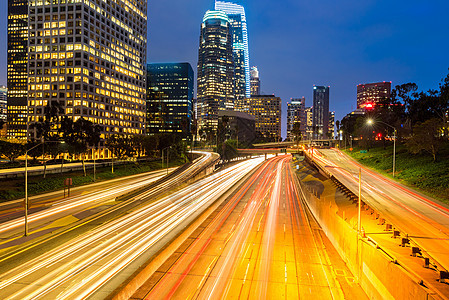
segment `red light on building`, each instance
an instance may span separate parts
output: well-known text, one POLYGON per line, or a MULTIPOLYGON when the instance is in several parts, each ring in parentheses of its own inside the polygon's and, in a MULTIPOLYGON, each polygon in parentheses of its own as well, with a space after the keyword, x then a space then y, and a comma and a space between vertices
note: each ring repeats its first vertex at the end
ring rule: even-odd
POLYGON ((367 103, 365 107, 367 110, 370 110, 374 108, 374 104, 372 103, 367 103))

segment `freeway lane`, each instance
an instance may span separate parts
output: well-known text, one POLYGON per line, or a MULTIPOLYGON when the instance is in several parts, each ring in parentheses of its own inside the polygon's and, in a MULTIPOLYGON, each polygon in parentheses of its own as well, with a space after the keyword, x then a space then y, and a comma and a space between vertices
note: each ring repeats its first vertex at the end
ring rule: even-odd
MULTIPOLYGON (((128 268, 133 261, 143 257, 163 246, 161 241, 164 237, 173 236, 183 230, 183 225, 189 218, 205 209, 231 186, 237 182, 264 160, 260 158, 239 163, 228 169, 219 172, 140 208, 117 219, 79 236, 67 243, 0 275, 0 299, 61 299, 84 298, 92 295, 96 298, 105 298, 116 286, 108 286, 112 280, 118 285, 129 277, 135 270, 128 268), (109 289, 101 289, 107 284, 109 289)), ((144 194, 136 198, 143 198, 148 197, 144 194)), ((191 173, 195 170, 191 169, 186 173, 191 173)))
POLYGON ((314 158, 332 174, 343 183, 354 191, 358 191, 358 167, 362 168, 362 199, 402 231, 406 233, 440 265, 440 270, 444 269, 449 271, 449 210, 446 206, 426 197, 371 170, 360 165, 356 162, 340 151, 335 149, 328 149, 326 150, 314 151, 314 158))
MULTIPOLYGON (((201 233, 193 236, 188 244, 182 246, 135 294, 131 299, 315 299, 341 299, 346 296, 335 276, 335 272, 323 244, 319 228, 299 199, 299 192, 290 163, 291 155, 274 158, 262 165, 234 195, 228 199, 208 222, 201 233)), ((360 299, 367 298, 357 286, 358 292, 350 293, 360 299)))
MULTIPOLYGON (((34 198, 30 205, 29 216, 29 231, 31 232, 35 229, 42 227, 49 222, 53 222, 58 219, 69 215, 73 215, 84 210, 110 202, 113 202, 118 196, 150 184, 165 176, 166 170, 149 173, 144 176, 134 177, 120 181, 106 182, 97 185, 89 186, 78 190, 78 195, 69 197, 64 199, 58 199, 51 195, 47 195, 34 198)), ((3 239, 19 234, 23 234, 24 219, 23 218, 24 211, 23 206, 23 200, 1 205, 0 220, 0 238, 3 239)))
MULTIPOLYGON (((147 186, 166 176, 167 170, 161 170, 141 175, 136 175, 128 177, 76 188, 74 192, 75 195, 68 198, 62 199, 62 191, 55 192, 31 198, 31 203, 28 220, 30 235, 37 235, 52 228, 56 228, 89 216, 110 206, 117 204, 116 197, 126 194, 147 186)), ((3 242, 0 246, 0 250, 5 249, 15 243, 10 240, 15 239, 23 234, 24 220, 23 200, 2 204, 0 215, 0 238, 3 242)), ((165 181, 155 188, 143 194, 143 196, 170 188, 173 188, 182 183, 194 173, 203 168, 217 157, 207 152, 196 152, 202 156, 194 161, 190 167, 174 177, 165 181)), ((176 169, 174 168, 168 170, 169 175, 176 169)))

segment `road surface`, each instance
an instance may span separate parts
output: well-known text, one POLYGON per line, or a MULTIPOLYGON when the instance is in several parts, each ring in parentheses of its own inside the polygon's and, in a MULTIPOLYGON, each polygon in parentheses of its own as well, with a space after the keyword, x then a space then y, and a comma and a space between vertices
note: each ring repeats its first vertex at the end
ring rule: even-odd
MULTIPOLYGON (((298 189, 290 163, 291 155, 273 158, 258 169, 240 190, 223 204, 209 220, 201 233, 190 238, 134 295, 131 299, 343 299, 345 294, 335 276, 335 271, 325 248, 319 227, 305 208, 299 197, 298 189)), ((358 287, 357 299, 367 299, 358 287)))
MULTIPOLYGON (((0 299, 62 299, 83 298, 91 296, 95 298, 104 298, 112 292, 120 283, 124 281, 138 268, 140 264, 162 247, 172 238, 182 231, 184 227, 226 191, 262 162, 262 157, 239 163, 144 206, 77 237, 60 246, 45 253, 29 261, 23 261, 21 265, 10 270, 2 271, 0 278, 0 299)), ((185 171, 190 174, 195 171, 190 169, 185 171)), ((144 194, 137 197, 144 198, 149 196, 144 194)), ((179 183, 186 179, 178 178, 179 183)))
POLYGON ((340 151, 335 149, 314 150, 314 159, 328 171, 358 195, 358 176, 359 166, 362 170, 362 199, 401 231, 406 234, 430 256, 439 266, 440 271, 449 270, 449 208, 445 205, 427 197, 415 191, 377 173, 359 164, 351 158, 340 151))

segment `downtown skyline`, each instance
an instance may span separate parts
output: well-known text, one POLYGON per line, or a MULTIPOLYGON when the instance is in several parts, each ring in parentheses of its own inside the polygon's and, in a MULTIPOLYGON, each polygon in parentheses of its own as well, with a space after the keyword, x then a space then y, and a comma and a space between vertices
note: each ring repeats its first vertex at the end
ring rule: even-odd
MULTIPOLYGON (((285 136, 286 104, 290 99, 305 96, 307 107, 312 104, 313 84, 331 86, 330 110, 336 110, 336 120, 356 108, 356 86, 361 83, 380 81, 392 81, 392 87, 407 82, 416 82, 421 90, 438 88, 434 83, 440 81, 447 73, 449 58, 443 55, 449 42, 441 38, 449 27, 449 22, 442 15, 449 5, 443 1, 425 3, 398 1, 386 7, 383 1, 371 1, 360 3, 348 0, 335 5, 329 1, 322 1, 313 5, 291 1, 276 4, 269 1, 243 2, 247 15, 251 66, 258 66, 262 84, 262 93, 279 95, 283 101, 283 136, 285 136), (431 54, 423 55, 430 48, 431 54)), ((186 61, 195 66, 197 61, 199 26, 205 11, 214 7, 214 1, 204 0, 186 3, 180 1, 148 2, 148 49, 147 62, 186 61)), ((4 45, 0 50, 0 84, 6 84, 6 33, 7 11, 5 1, 0 4, 1 33, 0 42, 4 45)))

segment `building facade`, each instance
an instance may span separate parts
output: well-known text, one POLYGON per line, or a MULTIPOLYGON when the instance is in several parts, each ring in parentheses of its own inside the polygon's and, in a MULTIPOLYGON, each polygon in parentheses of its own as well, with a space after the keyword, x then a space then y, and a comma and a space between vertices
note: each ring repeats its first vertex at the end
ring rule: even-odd
POLYGON ((294 128, 295 124, 299 124, 300 128, 301 135, 304 139, 306 136, 306 129, 307 123, 306 125, 305 102, 305 97, 293 99, 287 104, 287 139, 291 141, 295 140, 294 128))
POLYGON ((7 88, 4 86, 0 86, 0 120, 4 122, 8 121, 7 120, 7 88))
POLYGON ((251 96, 260 95, 261 93, 261 86, 260 82, 259 71, 257 67, 252 67, 250 73, 251 78, 250 81, 250 86, 251 96))
POLYGON ((235 103, 235 107, 240 110, 244 99, 250 97, 250 78, 249 55, 248 33, 245 10, 243 6, 235 3, 235 1, 215 1, 215 10, 223 11, 228 15, 231 26, 231 32, 233 47, 235 70, 235 92, 236 96, 235 103))
POLYGON ((313 93, 313 125, 312 123, 313 131, 313 139, 328 139, 329 121, 329 87, 321 86, 314 86, 313 93))
POLYGON ((308 107, 305 109, 306 121, 306 139, 308 140, 312 140, 313 138, 313 107, 308 107))
POLYGON ((376 83, 359 84, 357 87, 357 108, 373 108, 381 100, 389 98, 391 93, 391 82, 378 82, 376 83))
POLYGON ((259 95, 249 98, 247 98, 244 106, 245 106, 247 112, 255 117, 256 125, 256 132, 259 136, 267 141, 278 142, 281 140, 281 98, 277 97, 273 95, 259 95))
MULTIPOLYGON (((101 135, 103 139, 111 134, 117 133, 132 135, 144 133, 146 92, 146 56, 147 0, 120 2, 84 0, 62 1, 51 1, 29 0, 28 30, 29 44, 27 56, 28 123, 38 122, 43 116, 45 107, 58 103, 64 110, 64 115, 76 120, 81 117, 99 125, 103 128, 101 135)), ((35 137, 36 133, 30 128, 29 137, 35 137)))
POLYGON ((190 63, 154 63, 147 66, 147 134, 151 134, 163 132, 170 133, 176 133, 184 137, 189 135, 192 122, 193 114, 194 78, 194 73, 190 63))
POLYGON ((335 135, 335 111, 331 111, 330 113, 329 111, 329 115, 328 132, 328 137, 331 139, 333 139, 335 135))
POLYGON ((233 110, 235 98, 235 73, 231 27, 230 21, 226 13, 222 11, 208 11, 205 15, 201 26, 201 30, 199 50, 197 80, 197 98, 198 124, 199 128, 208 127, 217 128, 218 124, 218 110, 233 110))
POLYGON ((219 123, 223 123, 223 118, 225 115, 228 119, 228 125, 227 134, 226 138, 234 139, 238 141, 239 145, 250 146, 256 139, 256 134, 255 127, 256 129, 255 117, 246 113, 237 111, 219 111, 219 123))
POLYGON ((27 83, 28 77, 28 31, 28 0, 8 0, 7 47, 7 87, 9 91, 7 100, 8 104, 8 138, 12 139, 27 140, 27 101, 28 87, 27 83))

